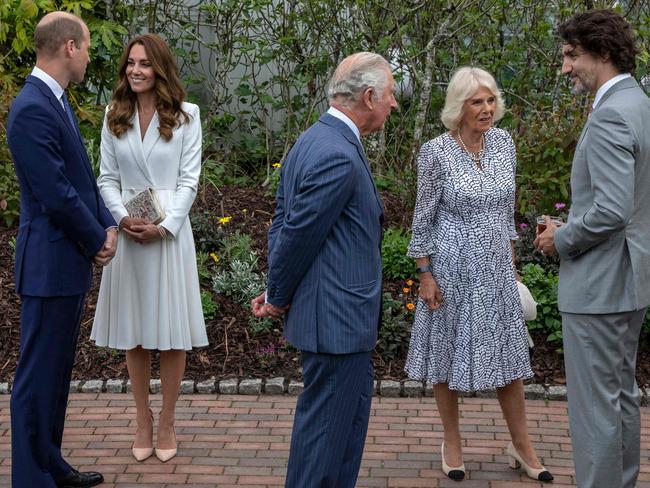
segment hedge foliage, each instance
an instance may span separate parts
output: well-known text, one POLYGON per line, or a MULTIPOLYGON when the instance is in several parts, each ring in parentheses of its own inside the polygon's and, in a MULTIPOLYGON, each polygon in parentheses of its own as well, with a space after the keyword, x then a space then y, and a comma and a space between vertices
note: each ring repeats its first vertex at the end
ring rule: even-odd
POLYGON ((426 0, 422 1, 344 0, 280 0, 100 0, 3 0, 0 11, 0 218, 7 226, 15 222, 18 210, 17 190, 4 135, 7 109, 33 64, 32 34, 34 25, 44 13, 57 9, 72 11, 86 19, 91 30, 93 59, 83 86, 73 88, 72 98, 93 155, 97 156, 97 136, 104 103, 111 91, 122 44, 131 35, 149 30, 163 34, 172 45, 193 98, 201 104, 204 119, 206 159, 212 163, 203 179, 213 183, 244 174, 267 180, 303 128, 313 122, 325 106, 325 86, 333 68, 346 54, 363 49, 381 53, 393 64, 400 88, 400 111, 391 117, 385 131, 366 144, 375 174, 390 175, 396 191, 412 187, 414 157, 421 143, 443 131, 439 120, 446 84, 452 71, 465 64, 480 65, 495 74, 510 109, 500 125, 513 133, 519 150, 518 211, 549 212, 554 201, 568 199, 569 168, 577 134, 586 114, 586 100, 573 98, 560 71, 559 43, 554 34, 555 26, 576 11, 615 4, 635 28, 641 43, 637 79, 649 74, 650 3, 632 0, 613 2, 528 0, 520 3, 507 0, 426 0))

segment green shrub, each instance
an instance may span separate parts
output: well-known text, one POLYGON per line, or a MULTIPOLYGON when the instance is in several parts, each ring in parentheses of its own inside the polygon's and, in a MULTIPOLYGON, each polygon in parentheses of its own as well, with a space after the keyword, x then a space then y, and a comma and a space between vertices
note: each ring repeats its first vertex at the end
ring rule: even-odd
POLYGON ((268 332, 272 330, 277 326, 278 322, 275 320, 268 318, 259 318, 252 315, 252 312, 248 320, 249 329, 250 329, 253 335, 257 335, 261 333, 268 332))
POLYGON ((561 317, 557 307, 557 295, 558 275, 553 271, 548 271, 537 264, 526 264, 522 269, 521 273, 523 282, 529 289, 535 300, 538 304, 537 309, 537 316, 535 320, 527 322, 529 330, 541 330, 547 334, 547 341, 558 345, 557 352, 562 352, 562 332, 561 317))
POLYGON ((223 237, 225 237, 225 233, 223 229, 218 223, 218 219, 215 214, 207 211, 199 212, 190 212, 190 220, 195 242, 197 252, 210 253, 220 248, 223 237))
POLYGON ((231 261, 229 265, 229 269, 217 272, 213 279, 213 288, 215 292, 222 293, 231 298, 244 307, 248 307, 252 299, 256 297, 265 289, 266 283, 266 274, 256 272, 257 260, 256 258, 251 262, 236 260, 231 261))
POLYGON ((415 260, 405 255, 410 241, 410 232, 401 229, 389 228, 384 235, 382 243, 382 268, 384 277, 390 279, 406 279, 413 275, 415 267, 415 260))
POLYGON ((375 350, 386 363, 405 356, 409 345, 411 327, 413 319, 413 313, 409 311, 404 302, 399 300, 394 299, 390 293, 387 292, 383 294, 382 309, 382 325, 379 331, 377 344, 375 350))
POLYGON ((257 257, 255 253, 252 249, 253 241, 252 237, 248 234, 236 230, 234 233, 224 236, 219 247, 220 261, 225 266, 226 263, 234 261, 239 261, 251 264, 257 262, 257 257))
POLYGON ((218 309, 218 305, 214 300, 212 295, 209 291, 201 290, 201 300, 204 317, 206 319, 210 319, 214 318, 216 313, 218 309))
POLYGON ((281 170, 281 163, 275 163, 271 166, 273 168, 268 177, 268 185, 266 191, 266 195, 271 197, 275 197, 280 182, 281 170))

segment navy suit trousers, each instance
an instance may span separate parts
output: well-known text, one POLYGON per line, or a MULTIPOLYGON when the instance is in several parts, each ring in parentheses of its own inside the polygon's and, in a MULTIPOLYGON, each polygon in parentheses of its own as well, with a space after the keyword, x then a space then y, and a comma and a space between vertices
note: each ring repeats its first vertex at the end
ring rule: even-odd
POLYGON ((70 382, 85 295, 66 297, 40 297, 22 296, 22 310, 20 334, 20 355, 11 396, 12 457, 12 488, 56 488, 56 481, 70 472, 71 466, 62 458, 61 447, 70 382))
POLYGON ((371 352, 338 355, 313 353, 302 351, 304 390, 298 399, 292 435, 286 483, 285 488, 353 488, 356 482, 363 452, 372 398, 374 373, 371 352))

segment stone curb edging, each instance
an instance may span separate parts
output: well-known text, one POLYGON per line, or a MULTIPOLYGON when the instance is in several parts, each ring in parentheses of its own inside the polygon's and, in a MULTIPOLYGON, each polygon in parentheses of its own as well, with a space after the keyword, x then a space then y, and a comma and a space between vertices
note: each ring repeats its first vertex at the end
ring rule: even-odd
MULTIPOLYGON (((180 390, 180 394, 204 394, 257 395, 275 395, 286 394, 295 396, 300 394, 303 389, 303 383, 295 380, 290 380, 283 377, 264 379, 230 379, 218 380, 213 379, 202 381, 182 380, 180 390)), ((374 380, 374 395, 385 397, 433 397, 433 390, 432 385, 412 380, 374 380)), ((75 380, 70 382, 70 393, 128 393, 132 392, 130 380, 111 379, 107 380, 75 380)), ((533 384, 524 385, 525 398, 531 400, 567 400, 567 390, 565 386, 553 386, 533 384)), ((483 391, 458 394, 464 398, 496 398, 496 390, 483 391)), ((650 406, 650 392, 641 387, 641 406, 650 406)), ((160 393, 161 389, 160 379, 151 379, 150 384, 150 390, 152 394, 160 393)), ((0 384, 0 394, 11 394, 11 384, 5 382, 0 384)))

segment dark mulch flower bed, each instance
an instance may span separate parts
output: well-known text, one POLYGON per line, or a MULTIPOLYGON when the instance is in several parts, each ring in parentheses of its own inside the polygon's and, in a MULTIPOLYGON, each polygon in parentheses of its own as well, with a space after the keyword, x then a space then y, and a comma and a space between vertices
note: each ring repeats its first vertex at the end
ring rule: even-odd
MULTIPOLYGON (((247 327, 248 311, 224 296, 217 295, 218 309, 215 318, 206 321, 210 346, 189 352, 186 373, 187 379, 266 378, 281 376, 300 379, 299 356, 294 349, 284 344, 281 338, 281 323, 275 330, 253 335, 247 327)), ((197 197, 192 215, 203 215, 205 220, 215 220, 219 217, 231 216, 227 231, 239 230, 252 236, 262 270, 266 269, 266 234, 272 217, 274 204, 263 188, 228 186, 217 190, 208 185, 197 197)), ((0 382, 12 382, 18 353, 20 304, 14 288, 13 275, 13 249, 10 243, 18 228, 0 228, 0 337, 0 382)), ((124 379, 128 376, 123 352, 96 347, 89 339, 101 270, 96 270, 93 288, 88 296, 86 311, 83 318, 73 379, 124 379)), ((533 335, 536 345, 533 354, 533 369, 535 376, 532 382, 547 384, 564 384, 564 375, 561 355, 555 352, 556 346, 545 343, 543 335, 538 333, 533 335)), ((384 191, 383 198, 386 208, 386 226, 409 228, 412 210, 406 207, 402 199, 384 191)), ((406 379, 403 370, 404 358, 387 363, 375 354, 376 377, 388 379, 406 379)), ((637 378, 640 385, 650 384, 650 346, 643 340, 640 347, 637 369, 637 378)), ((385 289, 395 293, 403 286, 397 282, 386 282, 385 289)), ((195 228, 195 237, 200 238, 195 228)))

